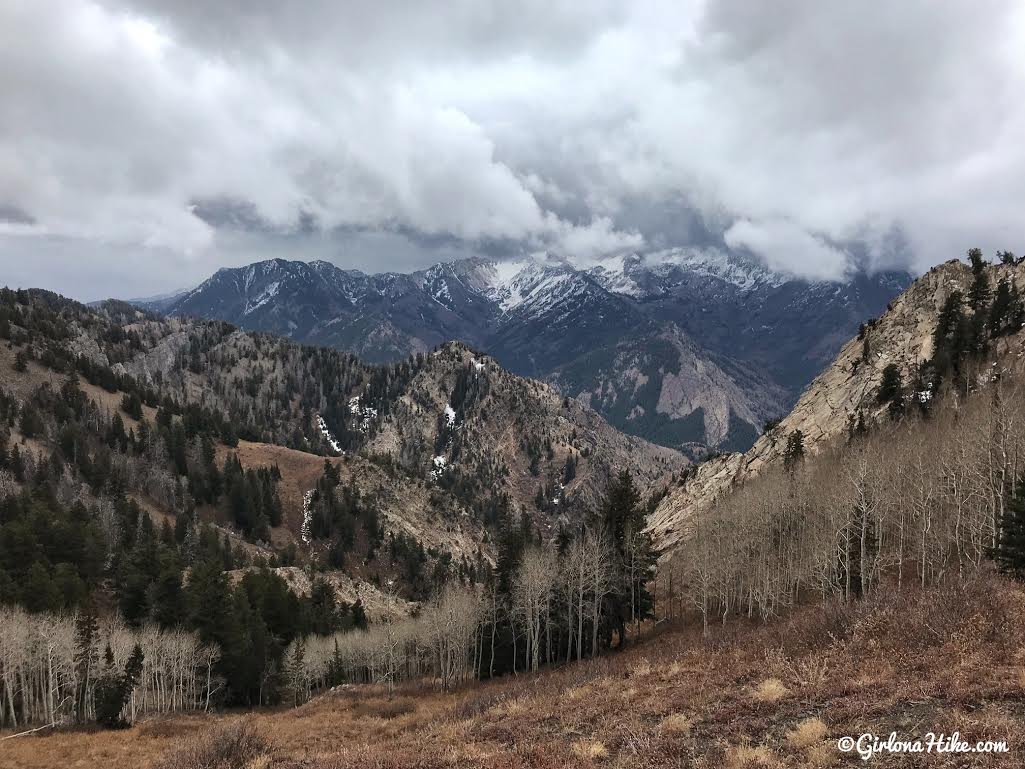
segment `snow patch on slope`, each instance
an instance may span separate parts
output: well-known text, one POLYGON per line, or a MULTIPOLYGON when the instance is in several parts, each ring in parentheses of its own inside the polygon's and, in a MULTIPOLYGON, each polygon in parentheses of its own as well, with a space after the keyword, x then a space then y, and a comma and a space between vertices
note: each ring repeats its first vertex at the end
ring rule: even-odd
POLYGON ((355 396, 348 401, 349 409, 354 419, 354 427, 362 432, 369 431, 371 424, 377 417, 378 413, 376 409, 372 407, 360 405, 361 396, 355 396))
POLYGON ((303 500, 303 518, 300 535, 303 542, 309 544, 312 539, 310 526, 312 513, 311 508, 312 498, 314 494, 314 490, 309 490, 304 493, 303 500))
POLYGON ((438 455, 433 458, 433 468, 430 473, 432 480, 437 481, 447 468, 447 458, 443 455, 438 455))
POLYGON ((280 288, 280 281, 275 281, 270 284, 254 299, 254 304, 247 300, 245 309, 243 311, 242 315, 248 315, 266 304, 270 301, 277 295, 280 288))
POLYGON ((316 417, 318 428, 323 436, 334 451, 344 455, 344 452, 331 432, 322 416, 318 414, 316 417))

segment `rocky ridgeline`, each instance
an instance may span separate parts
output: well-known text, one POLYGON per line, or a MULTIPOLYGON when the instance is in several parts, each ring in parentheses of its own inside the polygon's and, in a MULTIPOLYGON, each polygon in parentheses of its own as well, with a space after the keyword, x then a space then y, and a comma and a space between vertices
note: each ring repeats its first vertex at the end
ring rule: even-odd
MULTIPOLYGON (((699 465, 684 485, 672 489, 649 518, 649 527, 657 547, 666 554, 687 536, 690 523, 730 489, 770 467, 782 464, 788 436, 800 430, 806 456, 813 456, 831 442, 846 435, 853 421, 862 416, 867 424, 887 418, 887 406, 876 401, 884 369, 891 364, 897 365, 904 383, 913 381, 919 365, 932 357, 933 336, 941 307, 955 289, 966 296, 972 281, 971 267, 955 259, 932 269, 896 298, 878 320, 867 325, 863 336, 853 338, 844 345, 834 362, 810 383, 791 412, 772 429, 760 436, 748 452, 719 455, 699 465)), ((1020 368, 1024 336, 1020 333, 996 341, 993 350, 1003 368, 1020 368)), ((991 290, 1003 276, 1014 280, 1019 287, 1025 286, 1025 264, 1014 265, 991 265, 987 267, 991 290)), ((932 397, 928 394, 914 393, 912 397, 932 397)))

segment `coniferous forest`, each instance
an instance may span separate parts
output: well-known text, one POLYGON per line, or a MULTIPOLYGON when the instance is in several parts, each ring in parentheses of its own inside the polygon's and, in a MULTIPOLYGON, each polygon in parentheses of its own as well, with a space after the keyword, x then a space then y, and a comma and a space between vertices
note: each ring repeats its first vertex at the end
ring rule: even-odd
MULTIPOLYGON (((282 376, 278 396, 253 383, 263 370, 288 370, 278 358, 297 355, 295 349, 248 335, 235 341, 240 356, 253 355, 259 364, 231 383, 212 374, 213 386, 198 403, 181 384, 152 376, 144 386, 119 364, 158 344, 168 328, 147 332, 131 328, 138 312, 112 303, 93 311, 44 292, 0 292, 0 334, 13 362, 0 401, 0 622, 0 698, 5 726, 92 719, 113 726, 149 713, 295 702, 316 689, 344 682, 404 680, 436 675, 445 687, 468 678, 486 678, 584 657, 625 642, 627 631, 652 614, 647 583, 655 562, 644 527, 645 501, 627 470, 612 479, 600 503, 546 538, 533 517, 501 497, 476 510, 493 541, 495 557, 457 560, 407 534, 385 531, 376 498, 343 478, 331 454, 356 448, 366 438, 347 392, 333 411, 316 385, 282 376), (292 444, 307 449, 320 438, 310 420, 284 407, 308 399, 332 432, 315 486, 304 497, 309 553, 271 541, 284 522, 278 465, 243 467, 236 450, 240 440, 290 435, 292 444), (325 574, 382 562, 395 595, 415 601, 412 616, 370 623, 362 600, 343 601, 325 574), (105 350, 106 364, 70 351, 83 330, 105 350), (297 591, 281 574, 289 569, 302 573, 310 588, 297 591)), ((389 412, 392 398, 423 362, 369 369, 342 355, 303 349, 300 369, 320 378, 358 381, 375 417, 389 412)), ((173 325, 188 337, 177 353, 185 371, 206 371, 225 362, 208 347, 234 333, 222 324, 173 325)), ((450 398, 461 414, 489 395, 465 369, 459 369, 450 398)), ((466 500, 479 486, 450 472, 433 476, 436 487, 466 500)), ((461 436, 443 416, 434 450, 459 459, 461 436)), ((559 474, 560 487, 574 480, 576 460, 572 452, 559 474)), ((537 442, 524 441, 532 473, 539 472, 537 442)), ((392 459, 374 456, 374 460, 394 476, 392 459)))

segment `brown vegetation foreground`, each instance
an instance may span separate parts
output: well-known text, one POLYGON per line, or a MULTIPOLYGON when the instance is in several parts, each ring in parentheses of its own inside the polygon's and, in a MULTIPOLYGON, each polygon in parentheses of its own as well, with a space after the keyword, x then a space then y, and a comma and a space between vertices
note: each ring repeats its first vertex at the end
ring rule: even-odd
POLYGON ((1025 615, 1025 590, 998 577, 981 577, 966 585, 943 587, 863 603, 806 606, 784 621, 734 626, 703 643, 699 628, 663 632, 623 653, 546 672, 491 682, 451 694, 403 689, 391 701, 381 687, 349 688, 319 697, 299 709, 257 712, 251 715, 185 716, 149 720, 121 732, 64 732, 0 741, 0 764, 7 769, 77 767, 187 769, 398 767, 819 767, 866 764, 836 749, 837 738, 867 732, 913 740, 930 732, 959 732, 965 741, 1006 740, 1011 751, 1005 754, 876 756, 869 766, 1018 767, 1025 761, 1025 615))

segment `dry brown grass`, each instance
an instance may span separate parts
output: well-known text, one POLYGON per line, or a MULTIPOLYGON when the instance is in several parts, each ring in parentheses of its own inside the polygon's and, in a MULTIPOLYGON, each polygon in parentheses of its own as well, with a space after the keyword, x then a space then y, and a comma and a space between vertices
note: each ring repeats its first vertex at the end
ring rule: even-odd
POLYGON ((760 682, 752 691, 751 696, 757 701, 765 703, 775 703, 791 694, 789 690, 778 678, 769 678, 760 682))
POLYGON ((579 758, 592 759, 602 759, 608 757, 608 751, 602 742, 590 739, 581 739, 572 743, 571 748, 572 753, 579 758))
MULTIPOLYGON (((568 769, 575 766, 654 767, 786 767, 818 769, 850 763, 828 735, 889 734, 913 737, 930 730, 961 733, 967 740, 1007 739, 1012 752, 972 764, 986 769, 1020 767, 1025 744, 1025 695, 1018 677, 1022 664, 1020 638, 1025 637, 1025 592, 1016 584, 990 578, 955 590, 934 590, 850 606, 807 607, 786 620, 767 624, 738 622, 707 642, 693 625, 648 640, 622 652, 533 675, 521 674, 447 694, 427 688, 401 687, 391 701, 382 687, 353 688, 320 696, 298 709, 254 712, 252 726, 266 743, 267 769, 419 768, 568 769), (753 696, 763 690, 775 693, 771 699, 753 696)), ((85 768, 152 769, 159 760, 237 719, 222 715, 158 718, 119 732, 71 731, 0 742, 0 765, 5 769, 85 768)), ((929 769, 963 769, 963 756, 931 755, 929 769)))
POLYGON ((688 735, 691 731, 694 725, 694 719, 681 713, 675 713, 663 719, 659 726, 661 732, 674 735, 688 735))
POLYGON ((754 769, 758 767, 770 767, 777 766, 779 762, 771 750, 765 746, 756 746, 742 745, 730 749, 727 753, 726 762, 727 769, 754 769))
POLYGON ((798 749, 804 749, 821 742, 828 735, 828 729, 822 719, 812 717, 803 720, 796 725, 794 729, 787 734, 787 741, 791 747, 798 749))
POLYGON ((651 662, 646 658, 642 658, 641 660, 632 666, 630 670, 631 676, 640 677, 648 676, 652 670, 651 662))
POLYGON ((241 719, 223 725, 211 731, 199 741, 189 741, 157 762, 154 769, 256 769, 269 764, 266 743, 257 734, 251 721, 241 719))
POLYGON ((822 769, 837 765, 840 759, 840 755, 836 746, 831 743, 823 742, 808 747, 804 752, 804 762, 803 766, 807 769, 822 769))

